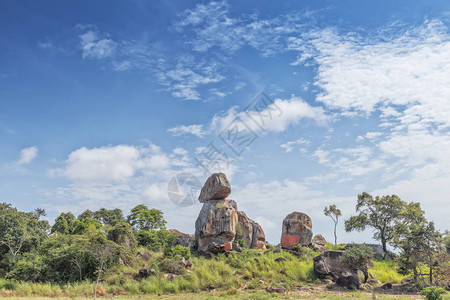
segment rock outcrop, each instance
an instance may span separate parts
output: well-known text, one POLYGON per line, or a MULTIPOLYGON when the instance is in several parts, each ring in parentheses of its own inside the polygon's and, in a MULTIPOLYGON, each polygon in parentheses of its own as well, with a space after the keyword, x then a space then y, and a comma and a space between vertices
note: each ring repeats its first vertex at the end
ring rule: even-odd
POLYGON ((285 217, 283 221, 282 228, 281 246, 284 248, 291 249, 296 245, 307 246, 311 245, 312 235, 312 225, 311 218, 307 215, 303 213, 299 212, 293 212, 285 217))
POLYGON ((265 249, 265 237, 264 232, 259 224, 247 217, 245 213, 237 211, 237 203, 233 200, 225 199, 231 193, 231 187, 224 173, 215 173, 208 178, 200 193, 199 200, 203 205, 195 224, 195 245, 198 250, 203 253, 215 253, 225 252, 233 249, 233 242, 243 239, 247 247, 261 249, 265 249))
POLYGON ((236 235, 235 239, 240 240, 242 239, 247 247, 257 249, 265 249, 265 235, 260 225, 254 221, 248 218, 246 214, 242 211, 238 211, 238 222, 236 230, 236 235))
POLYGON ((176 240, 172 243, 172 246, 180 245, 184 247, 194 247, 193 236, 190 234, 183 233, 175 229, 169 229, 168 232, 177 236, 176 240))
POLYGON ((215 173, 209 177, 202 188, 198 199, 199 199, 200 203, 204 203, 209 200, 223 200, 227 198, 231 192, 231 187, 227 179, 225 174, 221 173, 215 173))
POLYGON ((207 252, 217 247, 213 243, 224 244, 225 248, 232 248, 231 244, 235 240, 236 226, 238 219, 236 202, 232 200, 209 200, 203 204, 203 206, 196 221, 195 228, 196 228, 195 237, 195 241, 197 245, 197 249, 202 252, 207 252))
POLYGON ((314 266, 314 271, 316 275, 319 279, 324 279, 330 276, 335 279, 339 278, 347 272, 342 265, 340 261, 340 257, 345 251, 338 251, 328 250, 313 258, 314 266))
POLYGON ((312 246, 313 249, 318 251, 323 252, 328 250, 326 246, 327 241, 325 239, 321 234, 318 234, 313 237, 311 246, 312 246))

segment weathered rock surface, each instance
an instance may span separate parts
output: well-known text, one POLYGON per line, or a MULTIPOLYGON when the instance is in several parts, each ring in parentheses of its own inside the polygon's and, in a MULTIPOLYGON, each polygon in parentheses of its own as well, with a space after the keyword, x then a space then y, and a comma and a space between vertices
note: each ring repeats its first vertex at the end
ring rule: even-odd
POLYGON ((318 234, 314 236, 312 240, 311 247, 315 250, 322 252, 327 251, 327 249, 326 245, 327 241, 325 239, 321 234, 318 234))
POLYGON ((170 229, 167 231, 171 234, 173 234, 177 235, 177 236, 176 240, 172 243, 172 246, 180 245, 184 247, 192 247, 194 246, 193 237, 191 234, 187 234, 179 231, 175 229, 170 229))
POLYGON ((209 200, 222 200, 226 199, 231 192, 231 187, 227 179, 225 174, 221 173, 214 173, 208 178, 206 182, 202 188, 198 199, 200 203, 204 203, 209 200))
POLYGON ((325 279, 328 275, 335 279, 339 278, 341 276, 347 272, 342 265, 339 258, 345 251, 336 251, 328 250, 313 258, 314 264, 314 271, 318 278, 325 279))
POLYGON ((246 213, 237 211, 237 207, 236 202, 225 198, 231 193, 231 187, 224 173, 217 173, 210 176, 203 187, 198 200, 204 204, 195 223, 195 247, 202 253, 206 253, 215 254, 229 251, 236 247, 236 241, 242 239, 248 248, 265 249, 265 235, 260 225, 247 217, 246 213))
POLYGON ((212 250, 217 247, 213 243, 220 245, 227 243, 231 245, 235 238, 236 226, 238 219, 236 202, 232 200, 210 200, 204 203, 195 224, 196 231, 195 232, 195 241, 198 251, 205 252, 212 250))
POLYGON ((270 286, 266 288, 266 291, 270 293, 276 293, 283 294, 287 292, 287 289, 285 287, 281 286, 278 286, 274 287, 270 286))
POLYGON ((281 245, 282 247, 290 249, 296 245, 307 246, 311 245, 312 233, 312 225, 311 218, 307 215, 303 213, 299 212, 293 212, 285 217, 283 221, 282 228, 282 232, 281 245))
POLYGON ((372 286, 377 286, 382 284, 379 280, 372 278, 368 280, 367 283, 368 284, 372 286))
POLYGON ((135 274, 135 279, 144 279, 150 276, 156 275, 156 271, 154 269, 142 268, 138 271, 140 272, 136 275, 135 274))
POLYGON ((252 220, 248 218, 246 214, 242 211, 238 211, 238 224, 236 228, 236 240, 243 239, 247 247, 255 249, 261 249, 266 250, 265 243, 265 236, 264 232, 259 224, 252 220))
POLYGON ((343 275, 339 277, 336 281, 336 284, 347 288, 348 289, 360 289, 361 287, 361 282, 358 276, 353 274, 349 275, 343 275))

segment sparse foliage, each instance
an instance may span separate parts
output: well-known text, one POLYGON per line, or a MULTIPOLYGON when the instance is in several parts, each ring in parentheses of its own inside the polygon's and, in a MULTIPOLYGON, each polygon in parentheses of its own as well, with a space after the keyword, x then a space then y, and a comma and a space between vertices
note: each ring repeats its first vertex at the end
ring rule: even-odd
POLYGON ((333 204, 328 207, 325 207, 324 210, 324 215, 327 216, 328 216, 333 220, 334 224, 334 233, 335 245, 337 245, 337 234, 336 232, 337 226, 339 219, 342 215, 341 211, 337 208, 335 204, 333 204))

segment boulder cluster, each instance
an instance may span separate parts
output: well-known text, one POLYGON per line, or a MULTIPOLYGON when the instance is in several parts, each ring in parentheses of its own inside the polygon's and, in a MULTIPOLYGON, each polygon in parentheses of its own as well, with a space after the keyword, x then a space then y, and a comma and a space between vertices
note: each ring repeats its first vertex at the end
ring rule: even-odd
POLYGON ((195 246, 199 252, 215 254, 221 252, 226 252, 239 247, 237 242, 242 240, 248 248, 265 249, 265 235, 260 225, 254 221, 248 218, 244 212, 238 211, 236 202, 227 198, 231 192, 231 187, 224 173, 215 173, 208 178, 202 189, 198 199, 203 205, 195 224, 195 246))

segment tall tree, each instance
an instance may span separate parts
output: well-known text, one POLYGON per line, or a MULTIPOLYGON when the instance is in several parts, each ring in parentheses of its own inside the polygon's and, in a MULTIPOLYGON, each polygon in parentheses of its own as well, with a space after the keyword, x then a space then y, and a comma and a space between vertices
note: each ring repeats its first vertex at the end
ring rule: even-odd
POLYGON ((355 230, 362 231, 366 229, 366 227, 371 227, 375 229, 375 232, 373 238, 381 241, 384 253, 387 253, 387 243, 391 242, 394 236, 395 225, 399 223, 409 224, 416 221, 423 219, 423 213, 418 203, 407 203, 403 201, 396 195, 388 195, 380 197, 378 196, 375 197, 365 192, 358 196, 356 208, 358 215, 352 216, 347 220, 345 222, 345 229, 347 232, 355 230))
POLYGON ((51 229, 51 233, 55 233, 55 232, 63 234, 71 234, 73 231, 75 219, 75 216, 70 212, 66 213, 61 213, 55 220, 55 222, 51 229))
POLYGON ((6 203, 0 203, 0 258, 7 253, 14 258, 20 253, 26 251, 30 251, 39 245, 47 236, 47 232, 49 228, 48 222, 43 220, 39 220, 40 216, 32 212, 28 213, 19 211, 17 209, 6 203))
POLYGON ((438 255, 441 250, 442 242, 440 233, 436 230, 433 222, 428 222, 424 220, 424 221, 407 225, 403 224, 398 224, 396 227, 393 243, 395 247, 400 249, 399 263, 401 272, 408 275, 412 270, 415 281, 421 274, 421 265, 426 265, 429 271, 428 275, 430 284, 433 284, 433 280, 435 267, 438 260, 438 255))
POLYGON ((329 206, 324 208, 324 215, 327 216, 328 216, 333 220, 334 224, 334 235, 335 245, 337 245, 337 234, 336 232, 337 226, 339 219, 342 215, 341 211, 337 208, 335 204, 333 204, 329 206))
POLYGON ((160 229, 165 227, 166 222, 163 217, 163 212, 157 209, 150 209, 145 205, 142 204, 135 207, 131 210, 131 214, 128 217, 128 221, 130 225, 134 228, 138 230, 151 230, 160 229))

